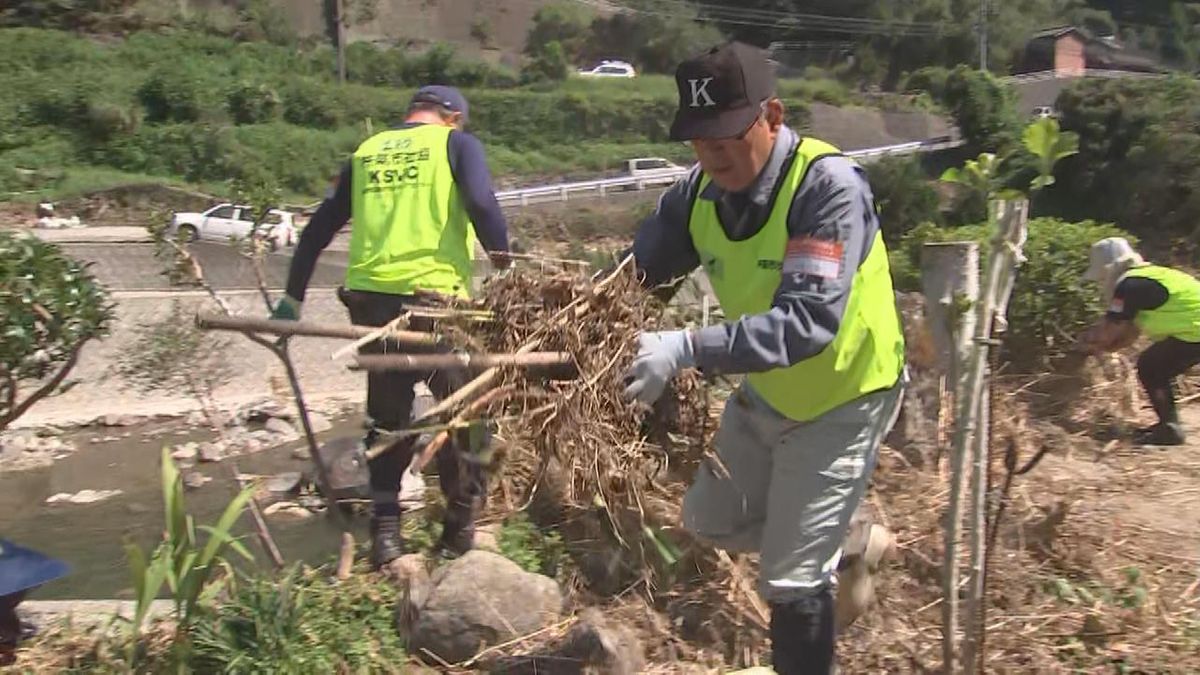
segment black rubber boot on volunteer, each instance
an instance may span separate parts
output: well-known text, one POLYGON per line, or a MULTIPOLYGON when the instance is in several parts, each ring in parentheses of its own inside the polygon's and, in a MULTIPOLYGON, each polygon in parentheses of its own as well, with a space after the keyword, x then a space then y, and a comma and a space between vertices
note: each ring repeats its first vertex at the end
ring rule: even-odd
POLYGON ((788 603, 771 603, 771 629, 773 669, 780 675, 828 675, 834 671, 835 641, 835 622, 834 599, 831 589, 827 587, 814 594, 788 603))
POLYGON ((1163 446, 1177 446, 1185 444, 1186 438, 1181 426, 1177 423, 1167 423, 1157 424, 1148 428, 1140 429, 1135 433, 1135 442, 1140 445, 1163 446))
POLYGON ((370 524, 371 547, 370 562, 374 568, 382 567, 405 554, 405 549, 401 535, 401 524, 399 515, 373 515, 370 524))

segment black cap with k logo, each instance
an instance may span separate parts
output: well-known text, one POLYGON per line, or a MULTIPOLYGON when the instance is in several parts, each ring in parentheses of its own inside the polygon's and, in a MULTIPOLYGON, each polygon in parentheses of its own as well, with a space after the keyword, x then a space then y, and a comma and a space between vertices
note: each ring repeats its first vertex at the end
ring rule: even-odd
POLYGON ((676 80, 679 93, 679 107, 670 131, 670 140, 714 139, 733 138, 746 131, 761 112, 760 104, 775 95, 775 75, 764 51, 745 43, 729 42, 680 64, 676 72, 676 80))

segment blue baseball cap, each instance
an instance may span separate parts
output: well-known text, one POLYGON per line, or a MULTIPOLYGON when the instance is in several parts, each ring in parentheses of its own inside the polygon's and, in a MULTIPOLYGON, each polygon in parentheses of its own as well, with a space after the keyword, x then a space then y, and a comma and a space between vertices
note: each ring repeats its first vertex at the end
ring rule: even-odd
POLYGON ((0 597, 28 590, 67 575, 70 570, 66 563, 13 543, 0 538, 0 597))
POLYGON ((452 112, 457 112, 462 114, 464 125, 468 117, 468 104, 466 98, 457 88, 443 85, 430 85, 421 88, 415 93, 412 99, 411 103, 430 103, 442 106, 452 112))

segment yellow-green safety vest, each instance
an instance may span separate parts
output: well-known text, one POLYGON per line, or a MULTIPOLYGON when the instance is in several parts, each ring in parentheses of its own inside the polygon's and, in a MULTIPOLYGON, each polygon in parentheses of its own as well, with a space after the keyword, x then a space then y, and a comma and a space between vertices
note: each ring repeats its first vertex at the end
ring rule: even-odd
POLYGON ((1158 341, 1171 337, 1188 342, 1200 342, 1200 281, 1185 272, 1161 266, 1150 265, 1129 269, 1124 278, 1135 277, 1151 279, 1163 285, 1168 293, 1168 300, 1157 309, 1137 311, 1134 322, 1151 340, 1158 341))
POLYGON ((448 145, 451 127, 426 124, 404 129, 387 130, 373 136, 360 145, 352 157, 352 227, 346 283, 348 289, 394 294, 410 294, 422 290, 463 297, 470 293, 475 241, 474 227, 462 203, 450 168, 448 145))
MULTIPOLYGON (((898 383, 904 364, 904 341, 882 235, 877 233, 868 254, 855 274, 836 338, 820 352, 791 366, 748 375, 749 385, 776 410, 792 420, 809 421, 866 394, 889 389, 898 383)), ((788 216, 794 197, 814 160, 840 151, 827 143, 804 138, 797 147, 792 164, 776 197, 768 220, 759 232, 744 241, 730 241, 722 227, 714 201, 694 198, 689 228, 695 248, 701 257, 723 312, 729 320, 769 311, 782 279, 784 258, 789 243, 788 216)), ((710 179, 704 175, 699 186, 702 191, 710 179)))

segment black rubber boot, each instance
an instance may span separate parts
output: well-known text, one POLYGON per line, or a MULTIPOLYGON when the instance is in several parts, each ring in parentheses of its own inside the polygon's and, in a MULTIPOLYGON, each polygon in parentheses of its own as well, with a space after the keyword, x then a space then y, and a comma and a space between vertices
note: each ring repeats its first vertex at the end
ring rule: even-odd
POLYGON ((826 587, 814 594, 788 603, 771 603, 771 631, 773 668, 780 675, 828 675, 834 671, 835 643, 835 623, 834 598, 830 588, 826 587))
POLYGON ((1135 434, 1135 442, 1140 445, 1163 446, 1177 446, 1185 444, 1186 438, 1181 426, 1177 423, 1164 422, 1144 429, 1139 429, 1135 434))
POLYGON ((464 555, 474 547, 474 523, 476 512, 472 504, 464 504, 460 503, 447 505, 447 509, 444 517, 442 533, 436 546, 437 554, 443 559, 452 560, 464 555))
POLYGON ((378 568, 382 567, 405 554, 405 549, 401 535, 401 525, 399 516, 373 516, 370 523, 371 549, 370 560, 373 567, 378 568))

